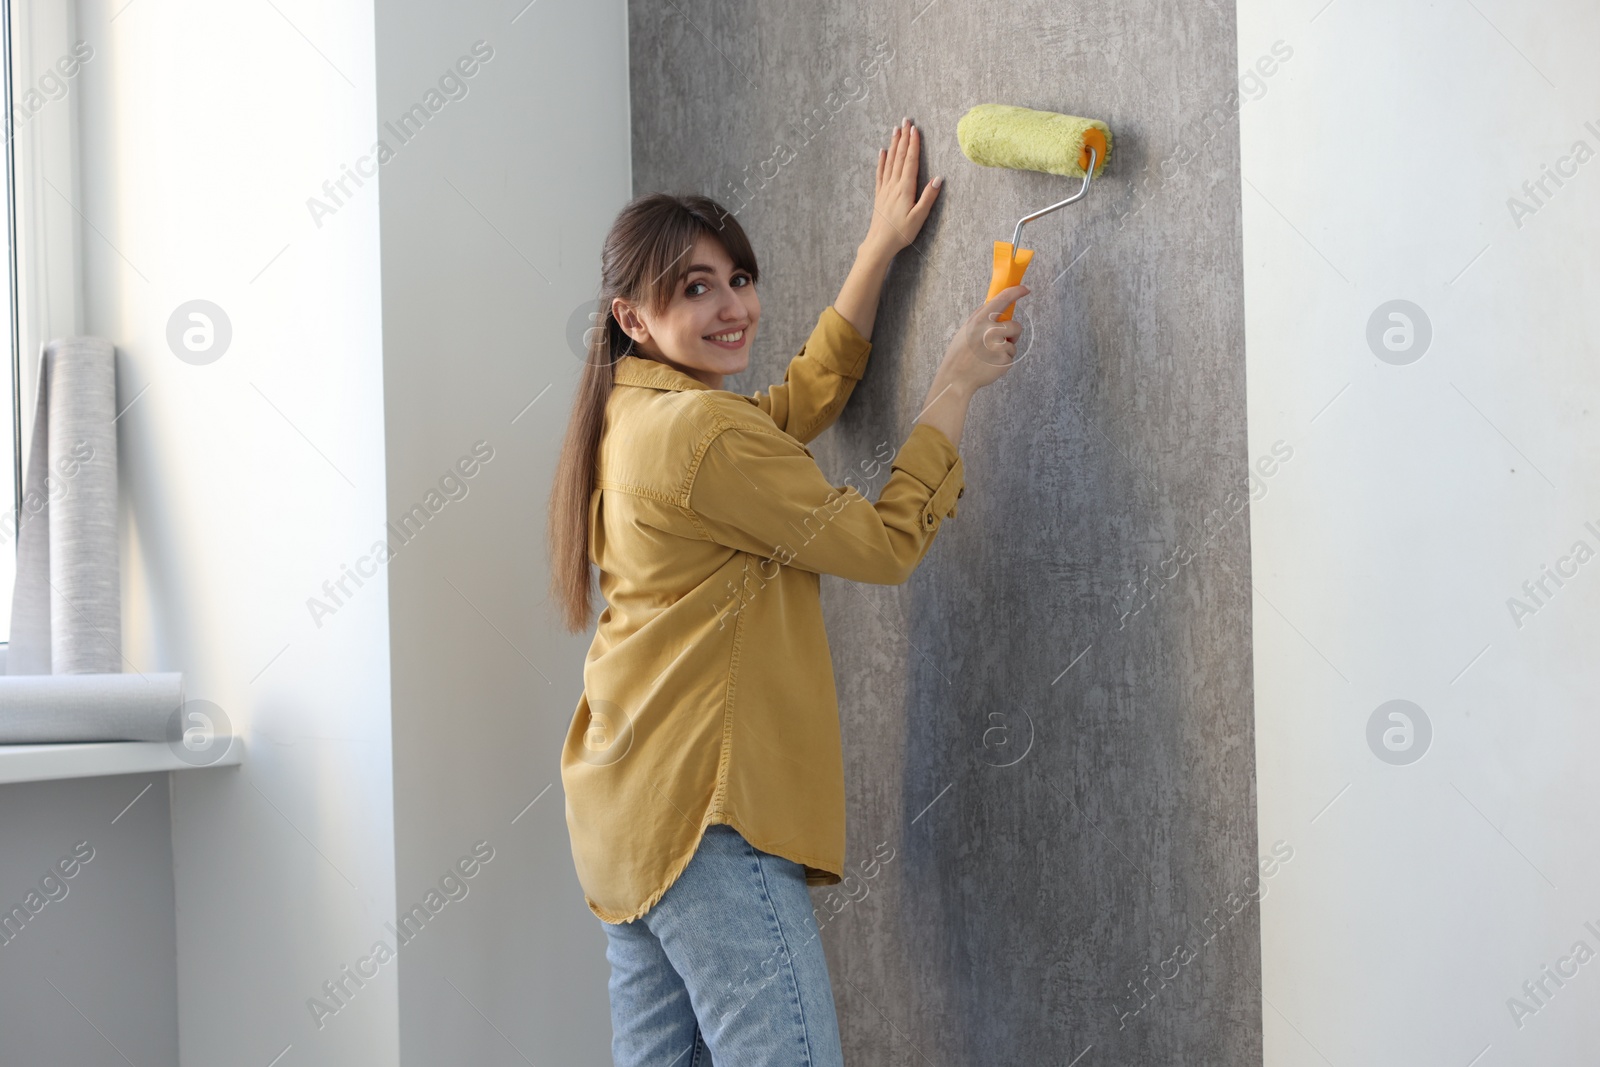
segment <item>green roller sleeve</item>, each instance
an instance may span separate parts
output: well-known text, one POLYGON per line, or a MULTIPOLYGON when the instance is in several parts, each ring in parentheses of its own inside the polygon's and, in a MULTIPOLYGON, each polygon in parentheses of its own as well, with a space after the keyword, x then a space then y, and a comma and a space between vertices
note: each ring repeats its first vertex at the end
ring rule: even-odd
POLYGON ((1106 123, 1098 120, 1001 104, 981 104, 973 107, 958 121, 957 134, 962 151, 972 162, 986 166, 1038 171, 1069 177, 1083 178, 1089 161, 1089 147, 1095 148, 1094 177, 1098 178, 1106 165, 1111 147, 1111 133, 1106 123))

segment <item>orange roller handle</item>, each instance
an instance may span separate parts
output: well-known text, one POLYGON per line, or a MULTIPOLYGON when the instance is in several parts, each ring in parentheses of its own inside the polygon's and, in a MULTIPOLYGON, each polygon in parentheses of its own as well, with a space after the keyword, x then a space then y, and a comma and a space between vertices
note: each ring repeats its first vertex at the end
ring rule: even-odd
MULTIPOLYGON (((994 242, 992 275, 986 300, 991 299, 1004 290, 1020 283, 1033 255, 1033 249, 1014 249, 1010 242, 998 240, 994 242)), ((1009 305, 1000 313, 998 321, 1010 321, 1014 308, 1014 303, 1009 305)))

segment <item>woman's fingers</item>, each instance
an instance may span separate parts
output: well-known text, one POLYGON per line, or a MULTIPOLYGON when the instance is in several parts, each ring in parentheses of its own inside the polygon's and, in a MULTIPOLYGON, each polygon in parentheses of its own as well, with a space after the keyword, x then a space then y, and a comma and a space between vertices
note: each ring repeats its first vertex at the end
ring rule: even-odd
POLYGON ((1003 311, 1008 306, 1016 302, 1030 291, 1026 285, 1020 283, 1003 289, 987 300, 974 314, 980 314, 992 319, 1003 311))
POLYGON ((902 139, 901 181, 908 185, 910 193, 915 194, 915 182, 919 166, 919 155, 920 131, 914 126, 908 126, 906 135, 902 139))
POLYGON ((1008 343, 1013 342, 1021 333, 1021 325, 1014 320, 1009 320, 1003 323, 994 323, 984 330, 985 343, 1003 342, 1008 343))
MULTIPOLYGON (((909 125, 909 120, 905 120, 893 131, 890 153, 890 162, 887 177, 892 181, 905 182, 908 158, 915 162, 916 156, 913 139, 920 140, 920 135, 915 126, 909 125)), ((913 169, 911 176, 914 180, 915 173, 913 169)))
POLYGON ((915 206, 920 206, 916 185, 916 181, 920 164, 920 131, 906 119, 892 130, 890 146, 879 151, 875 181, 876 186, 897 184, 905 190, 915 206))
POLYGON ((986 341, 983 346, 983 353, 978 356, 980 361, 992 365, 1000 365, 1004 363, 1008 363, 1015 358, 1015 345, 1008 341, 991 343, 986 341))

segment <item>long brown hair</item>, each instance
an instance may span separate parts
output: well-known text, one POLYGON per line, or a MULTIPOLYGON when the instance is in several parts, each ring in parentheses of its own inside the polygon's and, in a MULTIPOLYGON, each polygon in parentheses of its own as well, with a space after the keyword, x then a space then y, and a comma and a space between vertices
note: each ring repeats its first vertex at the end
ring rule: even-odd
POLYGON ((703 233, 719 241, 737 269, 748 272, 753 285, 760 275, 754 253, 741 224, 716 201, 700 195, 677 195, 657 192, 636 197, 619 212, 604 241, 601 254, 601 282, 592 322, 605 324, 586 331, 586 355, 552 487, 547 520, 552 595, 564 627, 574 633, 588 628, 592 611, 592 579, 588 527, 589 505, 595 486, 595 464, 617 359, 632 352, 633 342, 610 312, 615 297, 659 315, 669 304, 685 264, 681 260, 703 233))

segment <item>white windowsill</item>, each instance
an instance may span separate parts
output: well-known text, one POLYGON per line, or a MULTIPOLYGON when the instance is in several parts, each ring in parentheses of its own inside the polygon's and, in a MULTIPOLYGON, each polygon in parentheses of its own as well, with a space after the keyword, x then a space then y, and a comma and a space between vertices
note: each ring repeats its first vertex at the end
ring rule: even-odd
MULTIPOLYGON (((117 741, 52 744, 0 744, 0 784, 135 773, 198 769, 177 757, 165 742, 133 742, 117 741)), ((232 737, 223 757, 203 766, 214 767, 238 765, 242 762, 244 745, 243 737, 232 737)))
MULTIPOLYGON (((96 742, 26 744, 0 744, 0 784, 123 774, 195 769, 195 765, 178 758, 165 742, 108 741, 96 742)), ((232 737, 224 755, 204 767, 232 766, 242 763, 244 744, 243 737, 232 737)), ((0 673, 4 673, 8 642, 0 642, 0 673)))

